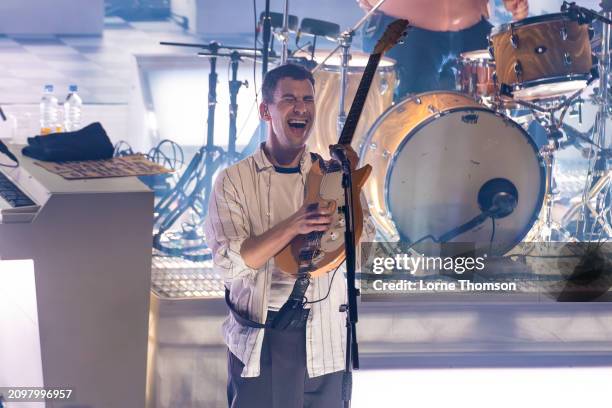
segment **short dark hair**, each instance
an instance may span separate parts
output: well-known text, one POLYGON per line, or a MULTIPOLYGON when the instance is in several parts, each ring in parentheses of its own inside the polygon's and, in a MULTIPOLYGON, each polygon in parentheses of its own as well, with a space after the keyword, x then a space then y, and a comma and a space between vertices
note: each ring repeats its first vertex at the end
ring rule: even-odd
POLYGON ((308 80, 314 88, 315 82, 313 75, 305 68, 299 65, 289 63, 277 67, 267 72, 264 77, 262 87, 262 95, 264 103, 272 103, 275 90, 278 82, 283 78, 289 78, 297 80, 308 80))

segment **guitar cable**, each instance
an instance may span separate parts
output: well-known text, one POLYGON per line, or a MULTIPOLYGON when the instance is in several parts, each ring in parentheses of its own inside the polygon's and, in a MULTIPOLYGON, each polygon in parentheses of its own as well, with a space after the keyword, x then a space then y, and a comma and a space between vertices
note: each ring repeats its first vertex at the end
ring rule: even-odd
POLYGON ((330 294, 333 283, 336 273, 342 264, 335 268, 335 269, 332 275, 331 281, 330 281, 327 293, 326 294, 323 298, 316 300, 312 301, 308 301, 308 297, 304 297, 305 299, 304 305, 305 304, 313 304, 321 302, 328 298, 330 294))

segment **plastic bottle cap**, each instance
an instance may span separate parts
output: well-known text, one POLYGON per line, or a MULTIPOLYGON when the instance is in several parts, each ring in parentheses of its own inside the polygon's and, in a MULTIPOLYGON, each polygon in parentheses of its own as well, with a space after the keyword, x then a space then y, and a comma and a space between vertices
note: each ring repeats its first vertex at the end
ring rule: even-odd
POLYGON ((76 85, 70 85, 69 88, 69 92, 77 92, 78 90, 78 86, 76 85))
POLYGON ((44 90, 47 92, 53 92, 54 88, 53 85, 49 84, 47 84, 44 86, 44 90))

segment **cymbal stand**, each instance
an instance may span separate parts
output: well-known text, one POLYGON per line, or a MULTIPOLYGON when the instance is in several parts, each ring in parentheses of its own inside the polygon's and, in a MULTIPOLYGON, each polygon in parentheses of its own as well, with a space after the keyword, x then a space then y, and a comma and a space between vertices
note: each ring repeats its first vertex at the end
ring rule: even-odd
MULTIPOLYGON (((237 135, 236 127, 237 111, 237 95, 242 85, 248 86, 248 82, 237 81, 238 63, 243 55, 238 50, 253 50, 239 47, 227 47, 215 42, 198 47, 208 50, 197 55, 209 58, 210 66, 209 79, 207 133, 206 144, 201 147, 194 156, 172 190, 158 202, 154 209, 155 215, 155 231, 153 239, 153 247, 165 253, 196 261, 210 259, 210 253, 205 244, 201 226, 205 217, 212 188, 213 176, 221 166, 233 163, 242 156, 236 152, 235 144, 237 135), (228 151, 214 144, 215 109, 217 102, 217 61, 218 57, 229 58, 232 73, 229 82, 230 99, 229 114, 229 130, 228 151), (182 231, 176 234, 169 230, 187 212, 189 217, 182 225, 182 231), (219 49, 229 49, 231 53, 220 53, 219 49)), ((168 45, 194 46, 194 44, 162 43, 168 45)))
POLYGON ((553 188, 554 182, 555 155, 559 148, 559 142, 564 136, 561 128, 565 115, 575 99, 584 91, 582 89, 567 97, 556 98, 548 102, 541 102, 538 104, 526 101, 516 100, 517 104, 527 107, 533 112, 534 116, 546 130, 548 143, 540 149, 546 168, 544 211, 543 225, 538 238, 544 242, 550 242, 554 240, 565 240, 570 239, 571 235, 560 223, 554 221, 552 211, 555 199, 555 193, 553 188), (558 120, 555 115, 557 111, 561 111, 558 120))
POLYGON ((346 92, 348 77, 349 62, 351 57, 350 54, 350 49, 355 32, 367 21, 369 17, 373 14, 384 4, 386 0, 381 0, 352 27, 341 33, 337 40, 338 44, 328 55, 312 72, 314 74, 323 67, 329 58, 342 48, 341 64, 340 67, 340 82, 339 105, 339 111, 337 121, 337 134, 340 135, 346 121, 347 115, 345 108, 346 92))
POLYGON ((355 31, 346 31, 341 34, 339 38, 340 45, 342 52, 340 70, 340 83, 339 106, 339 111, 337 121, 337 135, 340 136, 347 117, 347 113, 345 110, 345 104, 347 87, 348 77, 348 71, 350 59, 350 48, 352 44, 352 39, 355 31))
MULTIPOLYGON (((606 149, 606 122, 610 115, 610 106, 608 93, 610 68, 610 42, 611 38, 610 25, 604 21, 603 26, 601 53, 598 66, 600 74, 599 95, 599 108, 596 118, 597 130, 594 143, 600 147, 595 155, 593 169, 589 165, 589 170, 581 203, 582 207, 577 226, 577 233, 585 240, 597 239, 596 228, 600 227, 600 232, 606 233, 608 239, 612 238, 612 226, 610 222, 610 191, 612 176, 608 164, 610 157, 610 149, 606 149)), ((605 1, 601 4, 604 8, 604 16, 608 19, 612 19, 611 5, 605 1)), ((595 147, 591 144, 591 151, 595 147)))
POLYGON ((598 240, 602 238, 612 239, 612 221, 610 213, 612 204, 611 199, 612 175, 608 162, 612 156, 612 149, 607 147, 606 132, 606 123, 610 115, 609 86, 610 64, 610 50, 612 15, 612 0, 601 0, 603 14, 578 6, 574 3, 564 2, 561 8, 562 12, 580 21, 587 22, 598 20, 602 23, 602 38, 601 53, 598 59, 599 85, 597 99, 599 107, 595 121, 596 132, 594 132, 589 156, 590 162, 581 202, 569 209, 563 217, 563 222, 569 223, 578 211, 578 218, 576 228, 577 236, 582 240, 587 241, 598 240), (595 147, 597 151, 593 154, 595 147))
POLYGON ((289 0, 285 0, 283 19, 283 27, 281 33, 281 42, 282 46, 281 55, 281 64, 286 64, 288 57, 288 52, 289 30, 289 0))

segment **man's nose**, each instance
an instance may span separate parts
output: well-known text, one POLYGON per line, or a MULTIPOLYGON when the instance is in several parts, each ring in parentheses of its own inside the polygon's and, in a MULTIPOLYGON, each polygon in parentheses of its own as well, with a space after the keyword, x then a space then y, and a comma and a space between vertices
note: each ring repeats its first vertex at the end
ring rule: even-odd
POLYGON ((294 104, 294 111, 298 113, 305 113, 307 110, 305 101, 297 100, 294 104))

